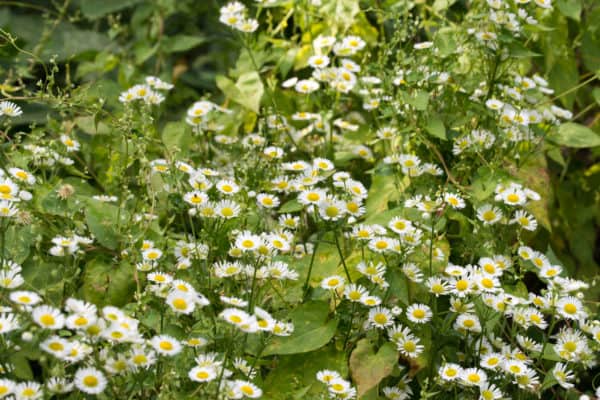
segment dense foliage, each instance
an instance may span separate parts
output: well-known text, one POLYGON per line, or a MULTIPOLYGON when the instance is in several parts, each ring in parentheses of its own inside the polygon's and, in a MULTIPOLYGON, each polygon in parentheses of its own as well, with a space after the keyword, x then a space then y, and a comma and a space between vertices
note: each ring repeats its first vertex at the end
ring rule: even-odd
POLYGON ((0 399, 65 398, 262 399, 514 399, 600 397, 598 286, 600 183, 600 4, 593 0, 272 0, 236 2, 173 0, 2 1, 0 11, 0 139, 0 399))

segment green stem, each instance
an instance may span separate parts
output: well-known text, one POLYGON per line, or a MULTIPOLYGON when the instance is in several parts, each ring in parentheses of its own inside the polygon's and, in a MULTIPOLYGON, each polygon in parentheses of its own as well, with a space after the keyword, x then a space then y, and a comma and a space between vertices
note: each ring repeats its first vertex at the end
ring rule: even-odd
POLYGON ((319 244, 320 243, 321 235, 318 235, 311 257, 309 268, 305 282, 304 286, 303 301, 304 302, 308 293, 310 280, 315 259, 319 244))
POLYGON ((339 255, 347 278, 350 284, 351 282, 352 284, 352 280, 349 273, 342 251, 340 246, 338 237, 337 232, 334 232, 334 234, 335 244, 339 255))

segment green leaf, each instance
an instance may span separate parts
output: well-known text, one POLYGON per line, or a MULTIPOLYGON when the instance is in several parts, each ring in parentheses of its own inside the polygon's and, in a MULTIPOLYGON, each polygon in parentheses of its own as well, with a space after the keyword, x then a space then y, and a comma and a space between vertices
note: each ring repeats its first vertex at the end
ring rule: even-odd
POLYGON ((387 210, 389 202, 397 199, 399 195, 408 185, 410 182, 403 178, 398 185, 392 171, 388 171, 388 173, 376 173, 373 177, 371 186, 369 189, 366 204, 366 218, 368 219, 377 215, 387 210))
POLYGON ((425 127, 425 130, 431 135, 442 140, 447 140, 445 127, 443 123, 439 117, 434 116, 430 118, 425 127))
POLYGON ((12 371, 16 377, 22 380, 33 380, 34 376, 28 360, 22 352, 15 352, 9 356, 10 362, 12 367, 12 371))
POLYGON ((216 81, 217 87, 219 87, 227 97, 233 101, 258 114, 259 112, 261 99, 264 92, 264 88, 258 72, 247 72, 240 75, 236 83, 221 75, 217 76, 216 81))
POLYGON ((433 4, 433 8, 435 12, 440 13, 444 11, 454 4, 457 0, 435 0, 433 4))
POLYGON ((82 295, 86 300, 98 305, 112 305, 120 307, 126 304, 132 300, 135 287, 135 282, 133 276, 134 266, 128 264, 112 265, 101 259, 93 259, 85 265, 83 272, 81 291, 82 295))
POLYGON ((580 20, 580 16, 582 8, 581 0, 557 0, 556 4, 560 12, 565 16, 575 20, 579 22, 580 20))
POLYGON ((132 6, 143 1, 144 0, 81 0, 79 5, 84 16, 90 19, 98 19, 108 14, 113 13, 132 6))
POLYGON ((359 0, 331 0, 323 3, 324 4, 319 11, 324 15, 335 15, 335 18, 330 21, 334 22, 343 27, 347 27, 353 24, 355 16, 360 12, 359 0))
POLYGON ((430 92, 422 91, 417 91, 414 96, 407 96, 406 101, 418 110, 423 111, 427 109, 430 94, 428 93, 430 92))
POLYGON ((309 301, 296 308, 290 315, 291 320, 294 325, 294 332, 289 337, 277 337, 272 340, 265 349, 263 355, 306 353, 320 348, 328 343, 336 332, 338 321, 334 319, 328 320, 329 310, 329 305, 327 302, 315 301, 309 301))
POLYGON ((24 262, 30 254, 31 248, 34 244, 36 240, 36 233, 35 229, 38 226, 32 225, 28 225, 21 227, 17 225, 12 225, 6 229, 5 233, 6 237, 4 238, 5 242, 11 244, 5 247, 5 252, 11 260, 19 264, 24 262))
POLYGON ((588 128, 582 125, 575 123, 570 122, 560 125, 556 131, 548 135, 548 140, 564 146, 576 148, 583 148, 600 146, 600 135, 588 128))
MULTIPOLYGON (((99 201, 90 199, 87 202, 87 206, 85 211, 86 221, 90 231, 98 242, 109 249, 116 250, 119 244, 120 236, 117 230, 119 211, 117 206, 99 201)), ((126 210, 121 210, 120 217, 123 223, 126 219, 126 210)))
POLYGON ((315 380, 316 372, 325 369, 335 370, 345 377, 347 373, 347 358, 345 353, 336 349, 333 344, 312 352, 300 354, 279 356, 277 366, 270 371, 265 380, 263 387, 265 391, 264 398, 270 400, 313 399, 319 398, 318 394, 322 394, 326 392, 326 386, 315 380))
POLYGON ((563 360, 560 357, 556 352, 552 344, 548 344, 545 348, 542 357, 543 359, 553 361, 559 361, 563 360))
POLYGON ((170 53, 181 52, 187 51, 202 44, 206 42, 206 38, 202 36, 196 36, 180 34, 175 36, 165 37, 162 44, 163 48, 166 53, 170 53))
POLYGON ((592 91, 592 95, 597 104, 600 105, 600 88, 594 88, 592 91))
POLYGON ((278 212, 282 214, 285 213, 300 212, 303 208, 303 204, 299 203, 297 199, 292 199, 283 204, 278 210, 278 212))
POLYGON ((456 32, 453 28, 445 27, 439 30, 436 34, 434 40, 434 44, 438 51, 440 56, 444 57, 454 53, 457 47, 456 38, 456 32))
POLYGON ((166 148, 171 152, 177 154, 187 154, 192 143, 192 136, 188 125, 183 122, 168 122, 163 129, 161 137, 166 148))
POLYGON ((378 384, 391 373, 398 359, 398 353, 393 343, 387 342, 375 353, 374 348, 368 339, 363 339, 358 342, 356 347, 350 357, 350 369, 353 380, 357 383, 357 392, 359 398, 366 392, 378 384))
MULTIPOLYGON (((558 58, 549 73, 548 78, 551 87, 558 93, 565 93, 577 85, 579 80, 579 73, 577 69, 577 62, 572 54, 569 54, 562 57, 558 58)), ((576 90, 564 95, 560 99, 564 106, 571 109, 575 100, 577 91, 576 90)))

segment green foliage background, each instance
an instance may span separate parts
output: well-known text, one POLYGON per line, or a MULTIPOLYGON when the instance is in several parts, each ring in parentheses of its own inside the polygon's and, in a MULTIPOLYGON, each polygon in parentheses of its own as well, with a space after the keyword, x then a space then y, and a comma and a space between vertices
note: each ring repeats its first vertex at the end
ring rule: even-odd
MULTIPOLYGON (((151 159, 153 150, 163 145, 170 151, 195 157, 189 129, 183 122, 188 105, 209 93, 224 105, 237 104, 242 108, 228 128, 251 132, 257 124, 257 110, 277 98, 278 106, 294 110, 293 100, 266 89, 255 71, 267 74, 266 86, 273 86, 307 64, 312 37, 303 37, 302 2, 277 1, 287 6, 271 9, 275 15, 269 28, 278 36, 260 35, 254 43, 244 43, 217 21, 221 2, 189 0, 69 0, 60 1, 0 1, 0 92, 21 101, 24 113, 15 128, 41 137, 45 131, 78 130, 78 139, 92 150, 77 160, 89 174, 82 176, 74 167, 63 181, 72 184, 80 194, 146 190, 146 182, 135 181, 139 160, 151 159), (120 141, 108 139, 114 128, 123 122, 117 114, 119 92, 143 80, 146 75, 156 75, 177 85, 160 112, 147 118, 162 121, 158 128, 149 121, 138 121, 152 139, 143 148, 123 149, 120 141), (243 46, 254 46, 251 57, 243 46)), ((552 243, 547 252, 561 261, 572 277, 592 281, 600 272, 600 140, 595 134, 600 133, 600 2, 593 0, 556 0, 551 21, 539 27, 529 48, 515 42, 510 53, 519 60, 515 67, 544 73, 565 108, 573 109, 577 125, 563 126, 518 173, 529 186, 540 192, 547 203, 534 214, 546 229, 533 239, 539 244, 552 243)), ((28 280, 50 298, 60 299, 66 284, 79 289, 85 299, 120 306, 129 303, 135 289, 133 268, 112 269, 110 252, 89 261, 82 276, 75 275, 65 281, 57 265, 39 265, 39 260, 29 258, 32 249, 40 246, 41 225, 32 225, 8 230, 9 253, 15 262, 36 264, 36 268, 25 268, 28 280)), ((437 32, 436 17, 458 25, 469 3, 461 0, 409 1, 384 1, 332 0, 319 24, 343 26, 372 44, 393 40, 393 28, 378 23, 380 10, 388 13, 419 12, 426 21, 429 33, 437 32)), ((264 388, 279 388, 267 394, 273 398, 309 384, 319 366, 312 365, 313 351, 329 341, 335 332, 338 320, 325 321, 328 311, 326 303, 308 303, 295 310, 301 339, 272 341, 262 354, 281 354, 279 370, 267 376, 264 388), (289 382, 291 372, 304 382, 289 382)), ((116 254, 123 239, 120 227, 128 224, 133 216, 111 205, 90 201, 85 204, 85 221, 101 245, 116 254)), ((76 198, 61 202, 50 184, 36 193, 35 205, 51 234, 60 234, 63 228, 52 221, 81 208, 76 198)), ((360 362, 354 363, 358 385, 368 387, 371 373, 389 365, 385 345, 373 356, 374 349, 366 341, 357 343, 360 362)), ((393 201, 395 183, 382 174, 372 177, 368 222, 375 222, 393 201)), ((474 196, 484 198, 493 192, 494 172, 483 168, 463 173, 475 175, 471 184, 474 196)), ((340 260, 334 250, 322 248, 318 277, 334 271, 340 260)), ((332 344, 318 353, 326 366, 348 368, 332 344)), ((457 44, 451 27, 445 35, 437 35, 437 47, 451 53, 457 44)), ((434 138, 445 139, 447 134, 444 122, 434 117, 425 128, 434 138)), ((406 100, 418 109, 426 109, 429 99, 426 92, 406 100)), ((160 227, 155 226, 148 232, 129 232, 149 238, 161 236, 160 227)), ((23 366, 24 379, 32 374, 20 359, 12 361, 23 366)), ((158 176, 149 186, 158 189, 163 183, 158 176)), ((157 324, 156 316, 148 315, 145 324, 157 324)), ((162 205, 177 206, 168 198, 161 198, 162 205)), ((16 160, 16 164, 25 167, 29 159, 16 160)), ((381 68, 394 63, 388 55, 381 68)), ((6 152, 11 144, 6 142, 1 145, 6 152)), ((598 296, 598 286, 590 290, 598 296)), ((320 30, 318 23, 309 29, 320 30)), ((296 392, 297 399, 306 393, 296 392)))
MULTIPOLYGON (((30 125, 33 130, 45 123, 48 110, 69 117, 78 128, 91 135, 90 141, 107 126, 97 121, 110 115, 121 90, 138 82, 149 73, 177 83, 174 95, 168 98, 164 119, 174 121, 165 125, 162 135, 170 145, 177 146, 184 137, 178 128, 186 107, 209 91, 219 96, 219 88, 228 97, 255 111, 258 106, 251 76, 243 75, 250 62, 238 38, 226 30, 218 21, 219 1, 123 0, 81 0, 77 1, 16 1, 0 2, 0 27, 15 38, 17 47, 9 45, 6 35, 0 51, 0 73, 4 78, 1 88, 5 94, 34 93, 47 72, 52 77, 45 87, 56 95, 24 105, 24 115, 18 123, 30 125), (240 95, 240 81, 247 86, 248 94, 240 95)), ((598 274, 600 255, 600 145, 588 141, 577 144, 575 134, 554 141, 571 147, 548 146, 543 150, 546 156, 535 175, 547 189, 549 214, 545 226, 551 227, 550 240, 557 256, 574 276, 590 278, 598 274)), ((600 87, 597 80, 600 69, 600 4, 593 0, 557 0, 551 19, 536 35, 538 40, 528 49, 515 46, 514 51, 534 71, 546 72, 551 86, 559 96, 563 106, 574 110, 574 121, 600 132, 600 87)), ((432 2, 335 0, 332 5, 337 11, 335 24, 353 23, 350 30, 373 42, 393 34, 383 27, 379 33, 376 28, 377 17, 370 9, 375 5, 391 12, 418 7, 424 17, 444 15, 458 24, 467 5, 466 1, 438 0, 432 2)), ((286 19, 284 6, 277 28, 287 40, 271 40, 270 51, 256 55, 259 65, 275 64, 275 72, 281 80, 295 69, 303 66, 308 56, 308 48, 295 25, 301 26, 302 21, 286 19)), ((98 184, 111 185, 111 169, 98 166, 107 176, 99 178, 98 184)), ((241 116, 243 124, 251 128, 255 122, 252 115, 241 116)), ((296 15, 301 15, 301 2, 289 2, 296 15)), ((435 33, 436 25, 433 19, 428 28, 435 33)), ((450 32, 448 46, 453 46, 450 32)), ((259 42, 271 39, 260 37, 259 42)))

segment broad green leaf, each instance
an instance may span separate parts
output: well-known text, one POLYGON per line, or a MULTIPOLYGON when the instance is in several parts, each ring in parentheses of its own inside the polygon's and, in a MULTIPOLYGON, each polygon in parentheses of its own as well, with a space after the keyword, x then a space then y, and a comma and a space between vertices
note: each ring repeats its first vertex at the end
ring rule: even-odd
POLYGON ((236 83, 236 86, 243 97, 238 102, 258 114, 259 112, 261 99, 264 92, 264 88, 260 77, 257 72, 248 72, 241 75, 236 83))
POLYGON ((596 72, 597 75, 600 70, 600 52, 597 51, 600 47, 600 33, 599 29, 600 25, 600 7, 596 7, 593 11, 586 15, 586 24, 581 41, 581 50, 580 52, 585 68, 590 71, 596 72))
POLYGON ((554 349, 554 347, 550 342, 545 348, 542 357, 543 359, 553 361, 562 361, 562 360, 559 355, 558 355, 554 349))
POLYGON ((556 143, 562 145, 575 148, 583 148, 600 146, 600 135, 589 128, 576 123, 568 122, 559 126, 557 130, 548 135, 548 140, 556 143))
MULTIPOLYGON (((99 201, 89 199, 85 210, 86 222, 90 231, 94 236, 97 242, 110 249, 114 250, 118 247, 120 236, 117 230, 119 214, 119 211, 117 206, 99 201)), ((121 223, 127 220, 126 215, 126 211, 122 210, 120 214, 121 223)))
POLYGON ((347 27, 353 24, 355 16, 360 12, 359 0, 331 0, 323 3, 323 7, 322 5, 320 11, 323 15, 335 15, 335 19, 330 20, 343 27, 347 27))
POLYGON ((592 91, 592 95, 597 104, 600 105, 600 88, 594 88, 592 91))
POLYGON ((398 183, 392 171, 389 171, 385 174, 377 173, 373 176, 366 203, 366 218, 369 218, 385 211, 388 209, 388 202, 396 200, 401 192, 408 186, 409 182, 402 178, 398 178, 398 183))
POLYGON ((206 42, 206 38, 202 36, 182 35, 177 35, 164 38, 162 45, 165 52, 168 53, 183 52, 194 48, 206 42))
POLYGON ((90 19, 95 19, 100 18, 108 14, 116 12, 132 6, 143 1, 144 0, 81 0, 80 3, 81 10, 84 16, 90 19))
MULTIPOLYGON (((577 85, 579 80, 579 73, 577 69, 577 63, 572 53, 559 58, 549 72, 548 79, 551 87, 559 94, 567 92, 577 85)), ((576 95, 577 91, 573 91, 560 97, 561 102, 568 108, 572 108, 576 95)))
POLYGON ((4 234, 5 248, 4 247, 5 256, 11 260, 19 264, 23 263, 30 254, 31 248, 35 243, 36 239, 36 226, 32 225, 19 226, 17 225, 12 225, 7 228, 4 234))
POLYGON ((554 386, 554 385, 558 384, 558 382, 552 373, 548 372, 549 373, 546 373, 540 389, 540 392, 542 392, 554 386))
POLYGON ((357 344, 350 357, 349 361, 351 374, 354 381, 357 385, 357 392, 359 398, 366 392, 378 384, 391 373, 398 360, 398 353, 393 343, 387 342, 375 353, 375 349, 368 339, 362 339, 357 344))
POLYGON ((580 16, 582 8, 581 0, 557 0, 556 5, 561 13, 565 16, 579 22, 580 20, 580 16))
POLYGON ((330 345, 323 348, 312 352, 300 354, 279 356, 277 364, 266 377, 263 387, 265 391, 263 398, 269 400, 311 399, 319 397, 316 395, 326 393, 327 389, 325 385, 317 381, 315 377, 317 372, 324 369, 337 370, 342 376, 346 376, 348 370, 346 354, 342 351, 337 350, 335 346, 330 345))
POLYGON ((444 11, 454 4, 457 0, 435 0, 433 4, 433 9, 438 13, 440 13, 444 11))
POLYGON ((327 302, 315 301, 309 301, 296 308, 290 315, 291 320, 294 325, 294 332, 288 337, 274 337, 264 350, 263 355, 306 353, 320 348, 328 343, 336 332, 338 321, 335 319, 328 319, 329 315, 329 305, 327 302))
POLYGON ((14 350, 9 351, 9 358, 11 366, 12 373, 18 378, 22 380, 33 380, 34 376, 30 366, 28 360, 25 356, 21 351, 15 353, 14 350))
POLYGON ((236 83, 225 77, 220 75, 216 79, 216 83, 226 96, 233 101, 258 114, 259 112, 261 99, 264 92, 264 88, 261 79, 257 72, 246 72, 241 75, 236 83))
POLYGON ((297 199, 292 199, 283 204, 278 210, 279 213, 287 213, 298 212, 302 210, 303 206, 301 203, 299 203, 297 199))
POLYGON ((165 146, 173 155, 182 154, 186 154, 189 152, 192 141, 193 138, 188 125, 183 122, 168 122, 163 129, 161 137, 165 146))
POLYGON ((552 227, 550 222, 549 211, 550 202, 553 197, 552 187, 549 173, 547 169, 547 162, 542 153, 537 153, 529 158, 525 164, 521 165, 517 168, 516 165, 510 164, 508 170, 523 183, 526 187, 535 191, 540 194, 541 199, 537 201, 529 201, 525 207, 547 231, 552 231, 552 227))
POLYGON ((442 121, 439 117, 433 116, 428 121, 426 127, 425 125, 425 130, 431 135, 442 140, 447 140, 445 127, 442 121))
POLYGON ((416 109, 420 111, 423 111, 427 109, 428 104, 430 95, 429 92, 423 91, 417 91, 413 96, 409 96, 406 98, 406 102, 412 105, 416 109))
POLYGON ((454 29, 446 27, 444 27, 437 32, 434 39, 434 43, 439 52, 440 56, 444 57, 454 53, 457 47, 456 38, 456 33, 454 29))
POLYGON ((114 305, 119 307, 124 305, 131 301, 135 287, 134 274, 135 267, 128 264, 112 264, 104 260, 98 259, 93 259, 84 266, 82 280, 81 293, 86 300, 98 305, 114 305))
POLYGON ((488 167, 479 167, 476 173, 469 190, 470 194, 475 201, 481 202, 489 198, 493 193, 498 183, 504 179, 510 177, 503 171, 497 170, 493 171, 488 167))

